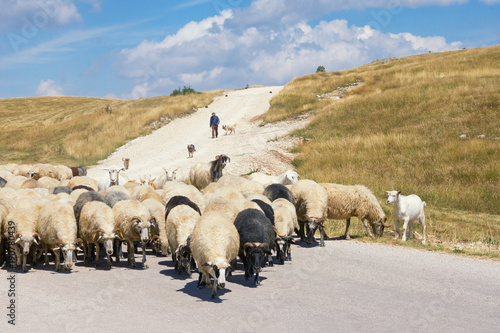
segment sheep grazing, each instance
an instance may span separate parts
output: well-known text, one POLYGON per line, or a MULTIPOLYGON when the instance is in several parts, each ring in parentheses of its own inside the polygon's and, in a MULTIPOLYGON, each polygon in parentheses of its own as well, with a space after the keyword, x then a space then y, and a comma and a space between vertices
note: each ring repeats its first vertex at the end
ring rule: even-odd
POLYGON ((56 170, 56 176, 55 178, 59 180, 68 180, 72 178, 73 176, 73 174, 72 169, 64 165, 55 165, 54 167, 56 170))
POLYGON ((423 239, 422 244, 426 244, 427 240, 425 219, 424 208, 426 205, 418 195, 413 194, 406 196, 402 195, 400 191, 391 191, 386 191, 388 196, 387 203, 393 205, 394 205, 394 212, 396 228, 396 238, 400 237, 399 221, 404 222, 403 229, 402 241, 405 241, 411 237, 413 226, 413 222, 421 223, 423 230, 423 239), (408 235, 406 232, 409 223, 409 228, 408 235))
POLYGON ((15 235, 14 233, 15 244, 19 246, 14 248, 17 258, 17 266, 21 265, 21 257, 22 259, 22 271, 27 271, 26 263, 29 252, 32 251, 33 255, 33 262, 36 263, 36 249, 32 249, 32 245, 39 246, 41 239, 40 235, 38 232, 37 223, 41 208, 48 204, 48 200, 41 198, 25 198, 18 201, 15 207, 10 212, 6 218, 7 224, 10 226, 15 225, 15 235), (22 248, 22 254, 20 251, 22 248))
POLYGON ((175 270, 180 274, 184 271, 186 271, 188 276, 191 277, 191 270, 194 266, 194 259, 192 259, 192 253, 190 245, 190 237, 193 231, 193 229, 200 217, 201 213, 197 205, 186 197, 182 196, 174 196, 168 202, 165 209, 165 226, 174 264, 175 270))
POLYGON ((216 155, 215 160, 207 163, 196 163, 190 170, 189 177, 192 184, 200 190, 204 188, 212 182, 217 182, 222 176, 222 172, 227 163, 230 162, 230 158, 225 155, 216 155))
MULTIPOLYGON (((141 241, 141 245, 143 254, 142 259, 143 268, 149 268, 146 259, 146 244, 149 240, 149 235, 151 224, 151 215, 148 209, 140 202, 136 200, 123 200, 116 203, 112 208, 114 214, 116 234, 121 240, 127 241, 128 259, 128 264, 133 268, 135 268, 134 245, 133 241, 141 241)), ((118 242, 115 242, 116 247, 115 249, 116 261, 119 262, 119 255, 118 242)))
POLYGON ((196 152, 196 150, 194 144, 188 144, 187 146, 188 154, 188 158, 192 158, 194 156, 194 152, 196 152))
POLYGON ((232 124, 234 125, 223 125, 222 127, 224 131, 225 129, 225 135, 227 135, 229 131, 229 134, 236 133, 235 128, 236 128, 236 124, 232 124))
POLYGON ((246 209, 239 213, 235 219, 234 224, 240 236, 240 244, 238 254, 243 263, 245 272, 245 279, 247 280, 255 274, 254 284, 260 285, 259 276, 259 272, 267 260, 269 266, 273 266, 272 259, 269 258, 272 249, 275 249, 275 239, 276 235, 273 227, 270 221, 261 211, 254 209, 246 209))
POLYGON ((215 298, 217 293, 217 288, 221 289, 225 287, 226 276, 230 273, 231 265, 237 258, 240 241, 238 232, 233 222, 239 211, 225 199, 219 199, 211 201, 198 221, 193 229, 191 240, 191 250, 199 271, 199 276, 198 287, 203 287, 202 277, 205 284, 212 287, 211 298, 215 298), (212 285, 210 276, 214 281, 212 285))
POLYGON ((291 191, 295 200, 295 204, 299 226, 298 234, 302 241, 306 241, 306 233, 304 229, 307 231, 307 243, 310 244, 314 239, 314 234, 319 227, 320 233, 320 246, 324 248, 324 238, 328 238, 323 225, 327 215, 328 196, 324 187, 311 180, 306 179, 304 180, 300 180, 291 186, 291 191))
POLYGON ((320 183, 326 189, 328 197, 327 219, 346 219, 346 225, 345 238, 350 239, 349 233, 350 219, 354 216, 358 218, 363 224, 369 236, 373 238, 375 236, 380 238, 383 234, 384 228, 389 226, 386 224, 387 218, 378 201, 374 194, 366 187, 361 185, 345 185, 329 183, 320 183), (369 229, 370 224, 372 231, 369 229))
POLYGON ((125 184, 128 180, 128 177, 122 174, 120 174, 120 172, 125 170, 124 166, 120 168, 115 166, 110 166, 112 167, 104 168, 104 170, 108 171, 108 175, 103 175, 99 177, 98 184, 98 188, 101 192, 101 190, 105 190, 111 186, 114 185, 121 185, 125 184))
POLYGON ((73 255, 76 255, 76 251, 81 250, 77 245, 82 245, 82 240, 77 237, 77 226, 72 205, 67 203, 49 201, 41 208, 37 224, 37 231, 39 232, 45 253, 45 263, 48 263, 48 257, 47 252, 49 246, 55 254, 55 270, 60 271, 60 254, 62 253, 64 260, 63 269, 71 269, 73 265, 73 255))
POLYGON ((96 250, 95 259, 95 267, 99 266, 99 257, 100 248, 99 244, 103 243, 107 259, 107 268, 111 269, 111 256, 113 253, 113 248, 114 240, 116 236, 114 228, 114 217, 112 208, 105 203, 100 201, 91 201, 86 203, 80 213, 79 228, 79 237, 84 241, 84 264, 92 264, 92 248, 94 244, 96 250))
POLYGON ((276 200, 277 199, 282 198, 288 200, 290 203, 295 204, 295 201, 292 192, 285 185, 275 183, 277 184, 271 184, 267 186, 264 190, 263 195, 264 195, 272 202, 276 200))
POLYGON ((20 175, 16 175, 6 182, 5 187, 9 187, 15 189, 20 189, 23 184, 28 178, 25 176, 20 175))
POLYGON ((274 200, 271 205, 273 209, 275 218, 275 225, 277 237, 275 239, 277 256, 279 260, 280 264, 284 264, 285 259, 287 258, 291 261, 292 260, 291 251, 291 244, 295 243, 292 235, 297 225, 297 217, 295 207, 291 202, 283 198, 279 198, 274 200))

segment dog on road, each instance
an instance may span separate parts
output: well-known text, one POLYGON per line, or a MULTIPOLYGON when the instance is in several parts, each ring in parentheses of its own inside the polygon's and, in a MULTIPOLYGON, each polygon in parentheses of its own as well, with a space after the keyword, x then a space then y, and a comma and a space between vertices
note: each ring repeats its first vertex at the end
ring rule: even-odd
POLYGON ((196 150, 194 144, 188 144, 187 146, 188 154, 188 158, 192 158, 194 153, 195 151, 196 153, 196 150))
POLYGON ((222 126, 223 130, 227 131, 226 132, 225 134, 227 135, 229 131, 229 134, 235 133, 235 130, 236 124, 232 124, 234 125, 224 125, 222 126))

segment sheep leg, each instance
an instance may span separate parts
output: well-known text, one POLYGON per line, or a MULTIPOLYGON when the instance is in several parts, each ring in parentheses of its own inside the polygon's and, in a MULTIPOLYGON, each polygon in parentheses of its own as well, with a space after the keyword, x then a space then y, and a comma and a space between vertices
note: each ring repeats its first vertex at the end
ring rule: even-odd
POLYGON ((349 235, 350 219, 351 218, 347 218, 346 221, 346 225, 345 238, 346 240, 350 240, 351 239, 349 235))
POLYGON ((259 278, 259 272, 257 271, 256 273, 254 282, 256 286, 260 285, 261 284, 259 278))
POLYGON ((402 241, 406 241, 407 239, 407 229, 409 221, 409 218, 405 218, 404 221, 403 230, 402 241))
POLYGON ((400 236, 400 229, 399 220, 397 219, 395 219, 396 233, 394 239, 398 239, 400 236))
POLYGON ((96 250, 95 267, 98 267, 99 265, 99 263, 100 247, 98 243, 95 244, 96 250))
POLYGON ((409 224, 409 229, 407 239, 408 241, 411 238, 413 229, 413 221, 410 221, 409 224))
POLYGON ((120 256, 119 252, 121 251, 121 244, 119 240, 117 239, 114 240, 115 250, 115 259, 118 264, 120 261, 120 256))
POLYGON ((304 225, 307 223, 299 221, 299 226, 298 235, 303 243, 304 241, 305 243, 306 239, 305 234, 305 230, 304 230, 306 226, 304 225))
POLYGON ((128 252, 128 263, 131 268, 135 268, 136 264, 135 266, 134 247, 134 246, 133 242, 129 241, 128 242, 127 248, 128 252))
POLYGON ((423 232, 423 239, 422 244, 426 244, 427 243, 426 228, 425 217, 423 213, 420 218, 420 222, 422 226, 423 232))
POLYGON ((59 250, 54 250, 55 262, 55 269, 56 271, 60 271, 60 254, 59 250))
POLYGON ((370 230, 370 229, 366 220, 364 219, 361 220, 370 238, 374 238, 374 237, 371 231, 370 230))
POLYGON ((143 269, 145 269, 149 268, 149 267, 147 263, 146 254, 146 243, 142 242, 141 244, 142 252, 142 259, 143 269))
POLYGON ((49 265, 48 253, 48 249, 46 248, 44 248, 44 265, 47 266, 49 265))
POLYGON ((36 266, 37 260, 37 252, 35 247, 33 250, 33 256, 32 258, 33 262, 33 266, 36 266))
POLYGON ((27 265, 26 267, 27 259, 27 254, 26 256, 23 252, 22 265, 22 270, 23 272, 27 272, 27 265))
POLYGON ((14 250, 16 257, 16 264, 17 266, 21 266, 22 262, 21 261, 22 257, 22 253, 20 248, 18 247, 20 246, 16 246, 15 245, 14 250))
POLYGON ((218 283, 217 279, 214 279, 213 285, 212 286, 211 299, 215 299, 216 295, 217 295, 218 283))

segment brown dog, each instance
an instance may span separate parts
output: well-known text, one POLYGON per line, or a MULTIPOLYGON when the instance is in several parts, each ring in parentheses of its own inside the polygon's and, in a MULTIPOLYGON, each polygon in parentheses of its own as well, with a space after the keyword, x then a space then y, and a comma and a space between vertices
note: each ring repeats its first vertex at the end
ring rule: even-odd
POLYGON ((192 158, 194 153, 196 150, 194 144, 188 144, 187 146, 188 154, 188 158, 192 158))

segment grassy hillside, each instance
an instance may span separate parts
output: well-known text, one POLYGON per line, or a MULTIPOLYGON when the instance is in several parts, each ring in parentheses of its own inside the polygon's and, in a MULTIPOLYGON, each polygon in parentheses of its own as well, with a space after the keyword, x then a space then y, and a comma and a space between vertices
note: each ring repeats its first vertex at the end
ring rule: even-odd
MULTIPOLYGON (((316 117, 306 129, 296 132, 304 141, 297 149, 298 157, 294 162, 301 176, 323 182, 366 185, 385 203, 385 190, 402 190, 404 194, 417 193, 426 201, 431 234, 455 242, 480 242, 498 247, 500 234, 500 46, 485 48, 380 60, 355 69, 338 72, 313 74, 298 78, 287 84, 282 93, 271 101, 271 111, 265 116, 265 121, 276 121, 312 111, 316 117), (468 137, 461 139, 463 133, 468 137)), ((392 207, 384 204, 383 209, 390 214, 392 207)), ((341 222, 334 234, 343 233, 341 222)))
POLYGON ((79 97, 42 97, 7 99, 0 99, 0 164, 11 163, 33 163, 37 162, 72 165, 92 165, 110 154, 128 141, 139 136, 149 134, 158 124, 191 112, 212 102, 214 93, 202 93, 175 97, 165 96, 134 100, 125 100, 79 97))

